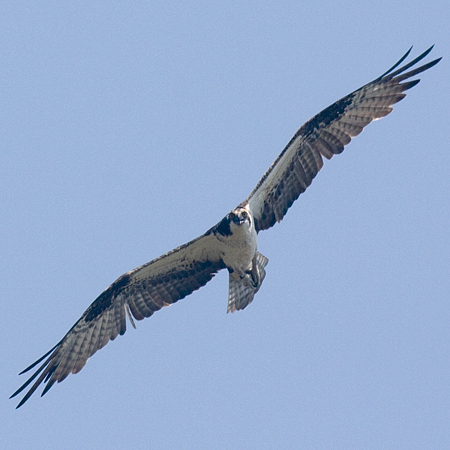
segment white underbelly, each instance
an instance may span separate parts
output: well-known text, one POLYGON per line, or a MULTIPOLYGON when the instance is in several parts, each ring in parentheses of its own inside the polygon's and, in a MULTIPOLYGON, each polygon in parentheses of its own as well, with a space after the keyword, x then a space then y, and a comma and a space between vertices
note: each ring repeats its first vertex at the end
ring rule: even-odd
POLYGON ((252 261, 255 255, 257 248, 257 237, 256 232, 239 235, 237 232, 225 242, 222 259, 227 267, 238 271, 242 270, 245 271, 250 270, 252 266, 252 261))

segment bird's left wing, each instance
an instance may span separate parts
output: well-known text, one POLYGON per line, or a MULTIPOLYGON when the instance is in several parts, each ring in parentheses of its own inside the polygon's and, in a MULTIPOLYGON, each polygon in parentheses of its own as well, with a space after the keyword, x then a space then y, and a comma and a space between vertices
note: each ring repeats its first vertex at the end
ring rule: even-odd
POLYGON ((11 397, 17 396, 38 377, 17 407, 22 406, 34 392, 41 383, 46 383, 42 396, 46 393, 55 382, 61 382, 71 373, 78 373, 93 354, 119 335, 123 335, 126 330, 126 315, 134 327, 133 317, 137 320, 141 320, 152 315, 156 311, 185 297, 211 280, 216 272, 225 267, 221 259, 215 236, 212 229, 202 236, 160 257, 121 276, 111 285, 92 303, 75 324, 57 345, 21 373, 25 373, 44 361, 36 371, 11 397))
POLYGON ((392 111, 392 105, 400 101, 407 95, 403 92, 418 84, 419 80, 403 81, 430 68, 439 62, 441 58, 438 59, 405 73, 405 71, 426 57, 433 46, 415 59, 399 69, 394 71, 405 59, 409 54, 411 49, 388 71, 375 80, 334 103, 307 122, 299 129, 260 181, 244 203, 248 202, 255 221, 255 227, 258 232, 269 228, 282 219, 291 205, 308 187, 323 165, 323 156, 329 160, 333 155, 341 153, 352 138, 356 136, 373 120, 384 117, 392 111))

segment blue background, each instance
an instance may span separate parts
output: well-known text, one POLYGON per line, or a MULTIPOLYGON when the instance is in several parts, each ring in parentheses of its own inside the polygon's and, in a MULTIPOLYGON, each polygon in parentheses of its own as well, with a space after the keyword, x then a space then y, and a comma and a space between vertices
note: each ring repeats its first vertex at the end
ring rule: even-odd
POLYGON ((0 209, 1 299, 0 446, 10 449, 116 449, 450 449, 450 216, 448 127, 450 31, 450 10, 448 1, 228 1, 165 1, 143 2, 4 2, 0 8, 0 209), (116 277, 203 233, 246 197, 301 124, 336 100, 382 74, 414 44, 413 56, 437 44, 427 61, 443 55, 442 63, 429 71, 389 117, 372 124, 337 157, 329 161, 307 192, 295 203, 282 223, 259 235, 259 250, 270 259, 263 287, 246 311, 226 315, 228 274, 224 271, 198 292, 142 322, 96 354, 79 374, 54 387, 43 399, 35 394, 21 410, 8 397, 26 379, 16 374, 56 344, 89 305, 116 277))

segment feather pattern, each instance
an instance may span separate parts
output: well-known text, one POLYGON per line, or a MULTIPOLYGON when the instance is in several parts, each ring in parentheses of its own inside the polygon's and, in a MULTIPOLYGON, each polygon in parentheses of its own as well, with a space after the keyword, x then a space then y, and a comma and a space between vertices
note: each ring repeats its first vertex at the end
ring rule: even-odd
POLYGON ((405 91, 416 85, 420 80, 403 81, 430 68, 439 62, 440 58, 405 73, 410 68, 427 56, 433 46, 412 61, 399 69, 394 71, 408 56, 411 49, 390 69, 378 78, 332 104, 307 122, 300 128, 262 178, 243 204, 248 204, 253 215, 257 232, 270 228, 277 222, 281 221, 292 204, 307 188, 323 166, 323 157, 329 159, 343 151, 345 146, 372 121, 384 117, 392 111, 392 106, 406 96, 405 91))
POLYGON ((126 330, 126 316, 128 308, 135 320, 141 320, 152 315, 156 311, 181 299, 203 286, 221 269, 225 267, 220 257, 220 252, 214 235, 210 229, 205 235, 123 275, 105 290, 88 308, 60 342, 45 355, 22 372, 28 372, 45 359, 44 363, 35 372, 11 397, 15 396, 21 392, 39 375, 36 381, 18 405, 18 408, 25 403, 42 382, 46 383, 42 396, 57 382, 61 382, 71 373, 78 373, 93 354, 119 335, 123 335, 126 330))
MULTIPOLYGON (((230 273, 229 278, 229 297, 227 309, 227 312, 233 312, 244 309, 246 307, 252 302, 257 290, 240 281, 234 279, 230 273)), ((256 253, 256 262, 259 273, 260 281, 259 285, 261 285, 265 277, 266 272, 264 268, 268 263, 268 258, 258 252, 256 253)))

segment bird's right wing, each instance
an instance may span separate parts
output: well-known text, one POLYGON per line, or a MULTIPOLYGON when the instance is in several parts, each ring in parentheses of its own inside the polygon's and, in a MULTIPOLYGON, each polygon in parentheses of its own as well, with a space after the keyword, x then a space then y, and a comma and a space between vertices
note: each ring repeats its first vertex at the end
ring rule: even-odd
POLYGON ((87 309, 75 324, 57 345, 21 373, 29 371, 44 360, 42 364, 35 372, 11 397, 16 396, 31 384, 35 378, 39 376, 17 407, 22 406, 34 392, 42 382, 46 384, 42 394, 43 396, 55 382, 61 382, 71 373, 78 373, 93 354, 119 335, 123 335, 126 330, 126 315, 134 327, 133 317, 137 320, 141 320, 152 315, 156 311, 185 297, 211 280, 216 272, 225 267, 221 259, 215 236, 212 229, 202 236, 169 252, 162 256, 123 275, 107 288, 87 309))

